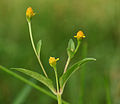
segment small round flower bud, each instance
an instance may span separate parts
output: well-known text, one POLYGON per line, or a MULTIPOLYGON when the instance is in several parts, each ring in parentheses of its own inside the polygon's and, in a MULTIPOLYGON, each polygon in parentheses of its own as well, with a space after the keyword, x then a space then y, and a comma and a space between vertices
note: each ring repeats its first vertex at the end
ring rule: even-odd
POLYGON ((55 67, 56 66, 56 62, 60 59, 59 58, 55 59, 55 57, 50 57, 49 60, 49 65, 50 63, 51 67, 55 67))
POLYGON ((34 10, 30 7, 28 8, 27 8, 26 12, 26 16, 27 20, 31 21, 29 20, 36 14, 32 11, 34 10))
POLYGON ((82 31, 78 31, 76 36, 73 36, 79 40, 80 39, 85 38, 85 36, 83 32, 82 31))

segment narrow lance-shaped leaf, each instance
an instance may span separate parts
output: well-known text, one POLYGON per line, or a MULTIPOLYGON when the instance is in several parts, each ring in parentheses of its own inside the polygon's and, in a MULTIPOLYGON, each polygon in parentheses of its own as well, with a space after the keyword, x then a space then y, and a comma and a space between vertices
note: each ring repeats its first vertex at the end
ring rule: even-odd
POLYGON ((45 85, 54 93, 55 92, 55 88, 54 87, 51 79, 47 78, 40 74, 36 72, 25 69, 19 68, 11 68, 14 69, 27 75, 37 80, 45 85))
POLYGON ((42 40, 39 40, 37 44, 37 53, 39 57, 40 55, 42 43, 42 40))
MULTIPOLYGON (((31 86, 41 92, 56 100, 57 100, 56 96, 54 95, 50 92, 41 87, 34 83, 21 76, 10 70, 0 65, 0 70, 4 71, 14 77, 18 79, 31 86)), ((62 99, 63 104, 69 104, 69 103, 63 100, 62 99)))
POLYGON ((65 73, 61 76, 59 80, 60 84, 60 88, 62 89, 66 83, 68 79, 69 79, 72 74, 80 68, 80 64, 81 65, 87 62, 92 61, 96 61, 96 59, 92 58, 86 58, 84 59, 80 61, 79 61, 73 65, 69 68, 68 69, 66 72, 67 73, 65 73))

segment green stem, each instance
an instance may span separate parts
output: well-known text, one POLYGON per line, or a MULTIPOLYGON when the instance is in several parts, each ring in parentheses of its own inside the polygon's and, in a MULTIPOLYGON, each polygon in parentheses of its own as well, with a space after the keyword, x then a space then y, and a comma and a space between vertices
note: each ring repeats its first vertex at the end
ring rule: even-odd
POLYGON ((58 79, 56 65, 54 68, 56 80, 57 90, 57 94, 58 104, 62 104, 61 101, 61 95, 59 89, 58 79))
MULTIPOLYGON (((69 56, 68 58, 64 69, 64 73, 65 73, 70 62, 71 58, 69 56)), ((80 44, 80 40, 78 40, 77 46, 74 52, 74 54, 78 51, 80 44)))
MULTIPOLYGON (((64 73, 65 73, 70 62, 70 61, 73 57, 72 58, 70 57, 69 56, 65 66, 63 74, 64 73)), ((74 52, 74 56, 75 55, 79 48, 80 44, 80 40, 77 40, 77 46, 74 52)), ((60 89, 60 93, 64 93, 63 92, 65 86, 64 84, 63 88, 60 89)))
POLYGON ((74 54, 78 51, 80 44, 80 40, 76 40, 78 41, 77 46, 75 50, 74 54))
POLYGON ((43 71, 43 72, 48 79, 48 76, 45 70, 39 57, 36 50, 33 39, 32 35, 31 22, 29 20, 28 23, 29 29, 30 37, 33 49, 37 58, 40 65, 43 71))
POLYGON ((61 94, 57 94, 58 104, 62 104, 61 98, 61 94))
POLYGON ((70 62, 70 57, 68 57, 64 70, 64 74, 65 73, 70 62))
POLYGON ((58 79, 56 67, 54 67, 55 74, 56 80, 57 89, 57 93, 59 93, 59 88, 58 79))

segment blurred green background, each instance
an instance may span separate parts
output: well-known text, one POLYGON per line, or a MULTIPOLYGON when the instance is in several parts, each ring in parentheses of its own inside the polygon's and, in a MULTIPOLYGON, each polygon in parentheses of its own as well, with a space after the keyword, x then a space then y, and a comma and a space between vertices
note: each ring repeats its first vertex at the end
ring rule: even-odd
MULTIPOLYGON (((42 46, 41 59, 46 70, 50 78, 55 81, 54 77, 54 73, 48 62, 49 57, 52 56, 59 57, 60 61, 57 63, 59 76, 62 74, 65 63, 67 59, 67 55, 66 50, 69 39, 73 38, 76 43, 76 39, 72 37, 80 30, 84 31, 86 38, 82 42, 81 46, 78 51, 75 57, 71 62, 70 65, 82 58, 87 57, 93 57, 97 59, 97 61, 92 63, 87 64, 82 67, 85 70, 80 70, 75 73, 70 79, 65 88, 65 91, 63 95, 63 99, 64 99, 72 104, 120 104, 120 41, 120 0, 0 0, 0 64, 8 68, 15 67, 21 67, 34 70, 42 73, 32 48, 30 41, 28 28, 26 20, 25 14, 27 7, 31 6, 34 10, 36 12, 36 16, 33 17, 32 22, 33 35, 35 43, 40 39, 42 40, 43 44, 42 46)), ((0 104, 13 104, 14 101, 26 84, 19 80, 4 72, 0 69, 0 104)), ((22 104, 57 104, 57 102, 46 95, 40 92, 33 88, 22 104)), ((39 85, 49 90, 41 84, 39 85)), ((20 73, 19 74, 25 77, 27 77, 20 73)))

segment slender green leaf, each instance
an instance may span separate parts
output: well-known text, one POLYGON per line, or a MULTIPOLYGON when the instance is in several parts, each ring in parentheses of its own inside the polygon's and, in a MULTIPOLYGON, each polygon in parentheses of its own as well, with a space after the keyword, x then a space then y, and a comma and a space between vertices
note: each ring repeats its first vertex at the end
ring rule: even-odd
POLYGON ((39 86, 30 81, 19 75, 6 68, 2 66, 0 66, 0 69, 4 71, 18 79, 19 79, 24 82, 28 84, 29 85, 30 85, 40 91, 46 94, 47 95, 53 97, 51 98, 55 98, 55 96, 53 94, 39 86))
POLYGON ((37 53, 39 57, 40 55, 42 43, 42 40, 39 40, 37 44, 37 53))
MULTIPOLYGON (((57 100, 56 96, 52 94, 52 93, 37 85, 30 81, 19 75, 4 67, 0 65, 0 69, 4 71, 18 79, 26 83, 39 91, 47 95, 56 100, 57 100)), ((61 101, 65 104, 69 104, 69 103, 63 100, 61 101)))
POLYGON ((75 44, 73 40, 71 38, 68 43, 68 45, 67 52, 69 57, 73 57, 74 56, 75 44))
POLYGON ((53 92, 55 92, 55 88, 54 87, 51 79, 47 78, 40 74, 36 72, 25 69, 21 68, 11 68, 14 69, 27 75, 37 80, 45 85, 53 92))
POLYGON ((63 87, 66 83, 67 81, 74 72, 79 69, 81 65, 89 61, 96 61, 96 59, 92 58, 86 58, 84 59, 80 61, 79 61, 73 65, 69 68, 68 69, 66 72, 67 73, 65 73, 61 76, 59 80, 60 84, 60 87, 63 88, 63 87))
POLYGON ((68 43, 68 49, 71 49, 69 50, 74 51, 75 49, 75 45, 73 40, 71 38, 68 43))

